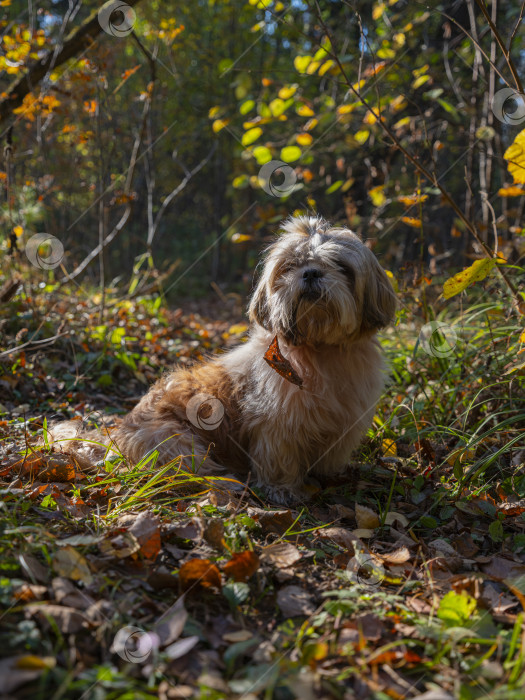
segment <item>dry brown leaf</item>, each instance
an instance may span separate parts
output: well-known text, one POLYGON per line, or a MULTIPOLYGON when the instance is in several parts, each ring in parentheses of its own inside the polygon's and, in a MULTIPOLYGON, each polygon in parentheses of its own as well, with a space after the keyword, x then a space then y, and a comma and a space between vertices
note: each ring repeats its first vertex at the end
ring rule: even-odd
POLYGON ((222 583, 220 571, 209 559, 194 558, 181 565, 179 572, 179 578, 182 590, 186 591, 194 587, 201 586, 206 588, 213 587, 220 589, 222 588, 222 583))
POLYGON ((264 548, 260 557, 261 562, 267 564, 271 564, 280 568, 290 567, 301 559, 302 555, 296 547, 290 543, 286 542, 277 542, 279 543, 272 544, 264 548))
POLYGON ((358 528, 359 529, 374 529, 380 525, 380 521, 378 515, 374 511, 367 507, 356 503, 355 508, 355 516, 358 528))
POLYGON ((234 553, 230 561, 226 563, 223 569, 226 575, 238 582, 246 581, 253 575, 260 565, 259 557, 253 552, 248 550, 241 553, 234 553))
POLYGON ((61 577, 57 577, 52 580, 52 587, 55 598, 58 603, 67 607, 84 610, 95 602, 93 598, 81 591, 68 579, 61 577))
POLYGON ((258 520, 259 523, 265 533, 275 533, 282 536, 292 525, 294 521, 294 518, 290 510, 283 510, 281 511, 264 511, 259 515, 258 520))
POLYGON ((99 548, 102 554, 112 556, 121 559, 125 558, 134 554, 140 550, 140 544, 136 537, 130 532, 125 532, 105 539, 99 543, 99 548))
POLYGON ((53 558, 53 569, 58 575, 76 581, 81 581, 88 586, 93 579, 87 560, 76 550, 70 546, 66 546, 57 551, 53 558))
POLYGON ((410 560, 411 554, 407 547, 403 546, 387 554, 374 553, 374 556, 381 560, 382 562, 394 565, 402 564, 410 560))
POLYGON ((141 512, 129 528, 129 532, 136 537, 140 545, 140 553, 147 559, 155 560, 161 549, 160 522, 158 517, 146 512, 141 512))
POLYGON ((404 515, 393 511, 386 514, 385 520, 385 524, 392 525, 397 522, 403 527, 408 527, 409 521, 404 515))
POLYGON ((159 637, 161 647, 167 645, 171 644, 177 640, 181 635, 188 616, 188 614, 184 606, 184 594, 159 618, 154 627, 154 631, 159 637))
POLYGON ((253 637, 252 633, 245 629, 239 630, 223 634, 222 639, 230 643, 234 643, 246 641, 253 637))
POLYGON ((76 609, 54 604, 32 604, 25 607, 30 614, 35 616, 46 628, 49 627, 50 623, 48 618, 52 618, 60 631, 64 634, 74 634, 79 632, 88 622, 87 618, 76 609))
POLYGON ((357 537, 352 532, 340 527, 333 527, 331 528, 323 528, 318 531, 318 536, 323 539, 329 539, 335 542, 335 543, 353 553, 354 553, 354 543, 359 541, 357 537))
POLYGON ((222 520, 219 518, 213 518, 207 523, 204 534, 204 537, 209 544, 217 549, 222 550, 224 549, 224 545, 223 541, 224 535, 224 526, 222 520))
POLYGON ((290 585, 280 589, 277 595, 277 602, 282 613, 286 618, 311 615, 316 609, 311 596, 305 590, 298 586, 294 585, 290 585))

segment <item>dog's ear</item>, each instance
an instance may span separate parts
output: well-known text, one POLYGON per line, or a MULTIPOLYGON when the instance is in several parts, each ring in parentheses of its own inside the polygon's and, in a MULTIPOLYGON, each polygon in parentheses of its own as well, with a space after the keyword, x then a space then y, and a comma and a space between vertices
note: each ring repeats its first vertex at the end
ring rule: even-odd
POLYGON ((263 277, 258 283, 252 296, 248 309, 249 318, 251 322, 257 323, 268 330, 269 319, 268 306, 268 299, 266 289, 266 281, 263 277))
POLYGON ((391 283, 385 272, 373 254, 372 253, 373 261, 366 281, 363 300, 361 332, 365 332, 376 331, 389 325, 394 319, 397 306, 397 298, 391 283))

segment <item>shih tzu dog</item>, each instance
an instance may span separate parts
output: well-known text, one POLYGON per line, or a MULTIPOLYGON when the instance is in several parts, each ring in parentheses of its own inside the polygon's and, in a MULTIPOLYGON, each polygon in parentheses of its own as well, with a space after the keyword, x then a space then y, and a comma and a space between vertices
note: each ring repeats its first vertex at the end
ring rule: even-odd
POLYGON ((283 503, 303 497, 306 480, 311 476, 336 475, 344 470, 351 454, 370 424, 385 383, 384 365, 376 332, 393 321, 397 302, 392 285, 372 252, 348 229, 334 228, 320 218, 301 216, 286 221, 281 235, 268 249, 262 272, 248 309, 252 325, 248 341, 229 352, 189 369, 177 368, 161 378, 111 433, 111 442, 134 463, 157 449, 159 465, 183 455, 203 475, 231 473, 252 475, 251 483, 261 488, 271 500, 283 503))

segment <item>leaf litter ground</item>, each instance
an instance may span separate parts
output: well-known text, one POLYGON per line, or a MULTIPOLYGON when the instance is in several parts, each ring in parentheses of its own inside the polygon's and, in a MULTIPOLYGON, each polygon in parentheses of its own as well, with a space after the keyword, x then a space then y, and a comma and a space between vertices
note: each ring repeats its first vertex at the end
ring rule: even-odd
POLYGON ((0 665, 4 696, 22 698, 345 698, 523 698, 524 663, 525 547, 523 441, 519 442, 519 409, 498 389, 468 413, 451 413, 451 402, 466 405, 480 388, 468 386, 461 368, 418 356, 404 341, 402 328, 383 338, 393 363, 394 382, 362 447, 345 477, 312 494, 312 500, 289 509, 269 506, 256 491, 225 479, 202 479, 187 458, 165 468, 150 461, 133 468, 118 460, 79 466, 46 443, 48 421, 127 412, 166 365, 189 363, 242 341, 246 326, 236 308, 213 312, 214 322, 193 310, 167 312, 149 300, 113 302, 111 325, 101 323, 96 307, 52 295, 16 298, 3 307, 2 330, 14 352, 1 358, 1 548, 2 658, 0 665), (399 412, 400 401, 417 412, 418 421, 399 412), (439 403, 434 388, 439 381, 444 389, 439 403))

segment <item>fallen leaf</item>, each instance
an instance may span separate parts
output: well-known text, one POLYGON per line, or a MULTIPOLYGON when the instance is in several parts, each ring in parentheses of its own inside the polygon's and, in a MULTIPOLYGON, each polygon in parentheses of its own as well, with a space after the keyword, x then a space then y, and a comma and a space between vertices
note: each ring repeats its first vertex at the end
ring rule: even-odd
POLYGON ((277 603, 282 613, 286 618, 311 615, 316 610, 311 596, 305 590, 298 586, 294 585, 290 585, 280 589, 277 595, 277 603))
POLYGON ((385 518, 385 524, 392 525, 397 522, 404 527, 408 527, 409 521, 404 515, 393 511, 388 512, 385 518))
POLYGON ((258 521, 260 525, 265 533, 275 533, 282 536, 293 524, 294 518, 290 510, 282 510, 280 511, 264 511, 259 514, 258 521))
POLYGON ((223 541, 224 537, 224 526, 222 520, 219 518, 213 518, 207 523, 204 534, 204 537, 209 544, 219 550, 224 550, 224 545, 223 541))
POLYGON ((241 553, 234 553, 230 561, 226 563, 223 569, 226 575, 238 582, 246 581, 253 575, 260 565, 259 557, 253 552, 248 550, 241 553))
POLYGON ((82 582, 88 586, 93 580, 89 566, 85 558, 76 550, 70 546, 59 549, 53 558, 53 569, 58 575, 70 579, 82 582))
POLYGON ((379 517, 374 511, 367 507, 356 503, 355 508, 355 513, 357 525, 359 529, 374 529, 380 525, 379 517))
POLYGON ((354 550, 354 545, 359 539, 351 532, 343 528, 337 527, 333 527, 331 528, 323 528, 318 531, 318 536, 323 539, 330 539, 340 546, 346 549, 353 554, 354 550))
POLYGON ((136 537, 140 545, 141 554, 147 559, 155 560, 161 549, 160 522, 158 517, 146 512, 142 512, 138 516, 128 531, 136 537))
POLYGON ((76 609, 54 604, 29 604, 25 609, 32 615, 36 616, 47 628, 50 624, 48 618, 52 618, 60 631, 64 634, 74 634, 79 632, 88 622, 87 618, 80 612, 76 609))
POLYGON ((282 568, 290 567, 301 559, 302 555, 296 547, 290 543, 284 542, 278 542, 265 547, 261 553, 260 559, 262 563, 269 564, 282 568))
POLYGON ((102 554, 115 557, 119 559, 125 558, 134 554, 140 550, 140 544, 136 537, 130 532, 125 532, 105 539, 99 544, 99 548, 102 554))
POLYGON ((52 587, 55 599, 58 603, 67 607, 84 610, 95 602, 93 598, 77 588, 69 579, 61 577, 57 577, 52 580, 52 587))
POLYGON ((376 552, 374 555, 383 562, 389 564, 396 565, 404 563, 410 560, 411 556, 410 552, 407 547, 404 546, 397 549, 392 552, 385 554, 381 554, 376 552))
POLYGON ((199 641, 199 636, 191 636, 180 640, 169 646, 164 650, 164 654, 170 659, 172 660, 180 658, 185 655, 194 648, 199 641))
POLYGON ((171 644, 180 637, 188 617, 188 614, 184 606, 184 596, 181 596, 157 621, 153 629, 158 636, 160 647, 171 644))
POLYGON ((194 558, 181 565, 179 572, 179 578, 182 590, 186 591, 193 587, 200 586, 207 588, 214 587, 220 590, 222 586, 222 582, 219 569, 208 559, 194 558))
POLYGON ((244 630, 239 630, 232 632, 226 633, 222 635, 222 639, 230 643, 234 643, 246 641, 253 638, 253 634, 247 630, 243 629, 244 630))

